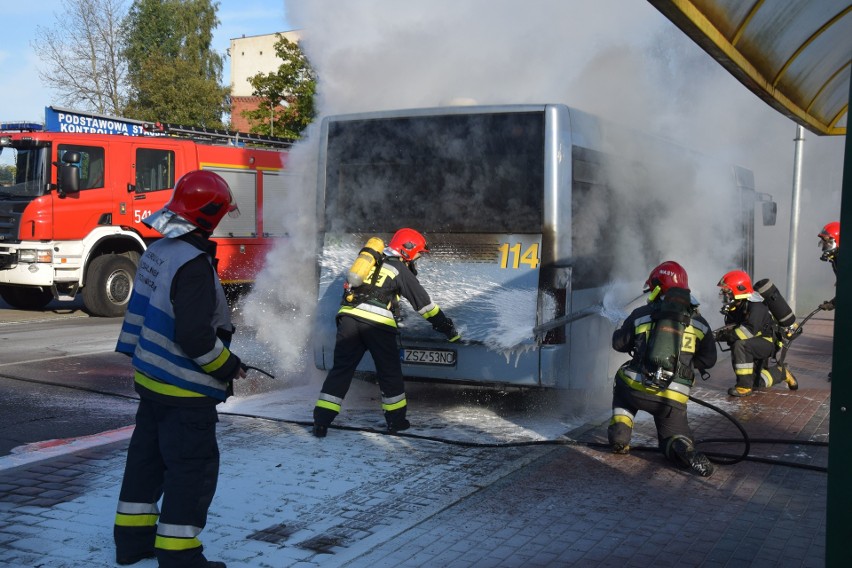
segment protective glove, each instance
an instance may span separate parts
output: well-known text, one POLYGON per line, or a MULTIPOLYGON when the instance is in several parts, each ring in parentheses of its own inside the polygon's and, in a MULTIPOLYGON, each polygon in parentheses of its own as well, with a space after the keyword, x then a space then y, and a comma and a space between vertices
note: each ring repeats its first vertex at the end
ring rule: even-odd
POLYGON ((447 339, 448 337, 449 342, 458 342, 462 339, 460 334, 453 325, 446 333, 447 339))
POLYGON ((435 331, 445 334, 450 342, 456 342, 460 340, 461 336, 456 329, 453 321, 442 312, 440 312, 430 320, 435 331))
POLYGON ((728 325, 714 331, 715 340, 724 342, 729 343, 736 340, 736 336, 734 332, 735 325, 728 325))
POLYGON ((833 299, 826 301, 822 302, 819 306, 819 308, 826 311, 830 311, 835 309, 835 306, 834 299, 833 299))

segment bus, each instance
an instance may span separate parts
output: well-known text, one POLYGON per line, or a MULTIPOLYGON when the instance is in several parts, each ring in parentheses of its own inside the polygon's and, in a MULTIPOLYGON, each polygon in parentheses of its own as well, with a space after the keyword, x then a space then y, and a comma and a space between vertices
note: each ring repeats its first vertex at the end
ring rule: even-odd
MULTIPOLYGON (((424 108, 329 116, 321 121, 317 200, 319 221, 318 288, 313 360, 318 369, 331 369, 335 339, 335 320, 348 268, 368 239, 375 235, 387 242, 397 229, 408 226, 424 233, 432 252, 418 263, 420 282, 462 332, 462 344, 449 343, 403 301, 400 322, 400 353, 406 378, 483 385, 584 389, 610 377, 625 355, 611 353, 612 318, 580 316, 604 313, 613 298, 627 303, 625 289, 637 294, 652 267, 672 256, 688 267, 705 254, 715 257, 709 266, 753 268, 756 202, 764 201, 764 221, 771 224, 775 203, 756 191, 752 172, 739 166, 721 164, 658 137, 615 127, 592 115, 562 104, 424 108)), ((358 370, 375 370, 368 354, 358 370)))

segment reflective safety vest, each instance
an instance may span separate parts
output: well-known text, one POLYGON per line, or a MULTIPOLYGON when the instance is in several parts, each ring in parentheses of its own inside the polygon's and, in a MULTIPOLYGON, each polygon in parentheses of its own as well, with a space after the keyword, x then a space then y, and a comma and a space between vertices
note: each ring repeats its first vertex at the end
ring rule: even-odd
MULTIPOLYGON (((162 238, 151 245, 140 259, 133 290, 115 351, 132 355, 132 363, 136 371, 136 382, 148 389, 164 395, 181 397, 206 396, 219 400, 227 399, 227 383, 217 380, 205 371, 219 368, 230 354, 225 344, 218 337, 214 346, 208 353, 196 358, 189 357, 175 342, 175 316, 171 300, 171 286, 178 269, 201 254, 210 257, 203 251, 180 239, 162 238)), ((213 277, 217 298, 212 327, 231 329, 230 313, 222 286, 214 270, 213 277)))

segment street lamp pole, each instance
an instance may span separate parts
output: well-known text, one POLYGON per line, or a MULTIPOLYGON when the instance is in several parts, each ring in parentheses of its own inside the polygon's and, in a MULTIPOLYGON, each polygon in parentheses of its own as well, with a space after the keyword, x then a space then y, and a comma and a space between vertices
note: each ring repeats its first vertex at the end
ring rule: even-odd
POLYGON ((790 232, 787 269, 787 291, 786 298, 792 310, 795 311, 796 305, 796 290, 798 234, 800 215, 800 205, 802 174, 802 166, 804 135, 804 128, 799 124, 796 131, 794 160, 793 187, 791 206, 791 213, 790 232))

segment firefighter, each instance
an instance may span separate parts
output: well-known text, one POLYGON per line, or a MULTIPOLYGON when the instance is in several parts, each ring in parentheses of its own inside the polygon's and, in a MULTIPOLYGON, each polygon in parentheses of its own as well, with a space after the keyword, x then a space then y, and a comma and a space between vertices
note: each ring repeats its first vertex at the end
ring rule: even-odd
MULTIPOLYGON (((830 262, 836 278, 837 277, 839 250, 839 242, 840 222, 832 222, 825 225, 819 235, 822 252, 820 259, 823 261, 830 262)), ((824 310, 829 311, 835 309, 835 298, 831 298, 833 299, 822 302, 819 307, 824 310)))
POLYGON ((698 303, 689 292, 687 274, 683 267, 674 261, 666 261, 653 269, 645 284, 645 292, 650 292, 647 305, 635 309, 613 334, 612 343, 614 350, 631 354, 631 360, 621 366, 615 375, 612 402, 613 414, 608 429, 608 440, 613 452, 619 454, 628 453, 636 413, 641 410, 653 415, 657 431, 659 447, 667 458, 677 466, 704 477, 710 476, 715 468, 707 457, 696 450, 687 416, 687 402, 694 379, 694 369, 707 370, 715 364, 717 356, 713 333, 708 323, 698 312, 698 303), (658 359, 651 357, 652 345, 666 345, 672 346, 671 354, 656 353, 673 362, 670 372, 652 363, 658 359), (673 318, 671 322, 679 322, 679 332, 672 335, 667 343, 662 335, 673 329, 665 318, 673 318), (676 300, 680 308, 675 310, 670 307, 676 300))
POLYGON ((424 236, 412 228, 402 228, 396 232, 363 283, 356 288, 345 287, 341 306, 336 317, 337 331, 332 368, 326 377, 313 412, 313 434, 318 437, 326 437, 329 426, 338 414, 357 367, 365 353, 369 351, 375 364, 377 378, 381 392, 381 400, 388 431, 395 432, 408 429, 411 423, 406 419, 407 405, 398 342, 397 316, 400 296, 404 297, 420 315, 432 324, 433 329, 446 335, 450 342, 457 342, 461 338, 453 322, 431 299, 416 277, 415 261, 429 250, 424 236))
POLYGON ((780 346, 779 342, 781 331, 763 297, 755 291, 750 278, 747 273, 741 270, 734 270, 725 274, 718 283, 722 300, 721 312, 724 316, 725 326, 716 332, 717 339, 726 342, 731 350, 731 361, 736 378, 736 384, 728 389, 728 394, 735 397, 744 397, 752 395, 756 386, 770 387, 774 384, 786 383, 790 390, 795 390, 799 387, 796 379, 786 367, 772 366, 768 362, 780 346))
POLYGON ((149 247, 140 260, 116 350, 132 357, 135 387, 140 399, 133 433, 128 450, 114 528, 117 564, 126 565, 156 556, 161 568, 225 568, 225 563, 206 560, 198 535, 206 524, 208 509, 216 490, 219 467, 219 451, 216 437, 217 405, 233 393, 232 380, 246 376, 241 360, 227 348, 234 331, 222 286, 215 269, 215 244, 209 237, 226 213, 238 214, 227 182, 211 171, 192 171, 179 178, 169 203, 142 222, 164 235, 149 247))
MULTIPOLYGON (((839 242, 840 222, 830 222, 824 226, 822 230, 819 234, 821 250, 822 248, 821 260, 831 263, 836 279, 837 275, 839 258, 839 242)), ((822 302, 819 307, 824 310, 830 311, 835 308, 835 298, 822 302)), ((832 373, 828 372, 828 381, 831 381, 832 373)))

